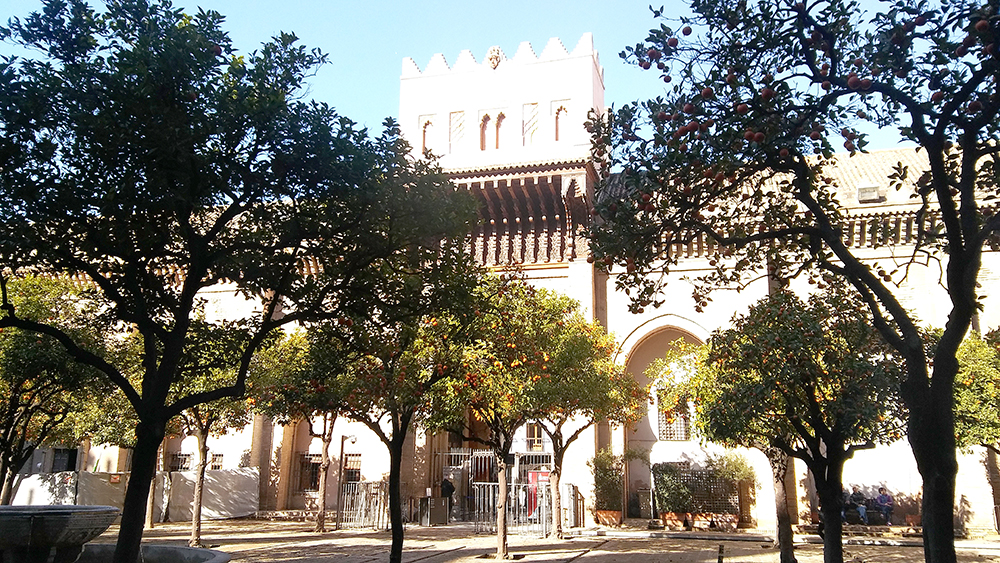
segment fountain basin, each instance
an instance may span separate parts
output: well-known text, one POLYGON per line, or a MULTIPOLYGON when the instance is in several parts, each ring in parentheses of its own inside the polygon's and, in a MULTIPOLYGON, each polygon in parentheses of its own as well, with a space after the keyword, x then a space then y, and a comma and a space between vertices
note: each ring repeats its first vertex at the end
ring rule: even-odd
MULTIPOLYGON (((228 554, 210 549, 183 547, 179 546, 151 545, 141 545, 141 551, 140 562, 145 563, 228 563, 232 557, 228 554)), ((82 553, 76 563, 106 563, 112 561, 115 544, 87 544, 84 548, 82 553)))
POLYGON ((72 563, 80 553, 84 544, 104 532, 120 514, 119 508, 108 506, 62 505, 46 505, 42 506, 0 506, 0 563, 46 561, 51 556, 54 563, 72 563))

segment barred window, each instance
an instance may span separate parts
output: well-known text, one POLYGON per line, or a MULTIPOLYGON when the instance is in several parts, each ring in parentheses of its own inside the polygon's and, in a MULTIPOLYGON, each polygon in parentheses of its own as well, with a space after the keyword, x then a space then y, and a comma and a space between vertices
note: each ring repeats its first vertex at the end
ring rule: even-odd
POLYGON ((344 456, 344 467, 343 478, 345 482, 357 482, 361 481, 361 453, 346 453, 344 456))
POLYGON ((223 454, 212 454, 210 465, 210 470, 221 470, 223 467, 223 454))
POLYGON ((181 453, 175 453, 171 455, 170 468, 170 472, 187 471, 191 469, 191 461, 192 457, 191 454, 181 453))
POLYGON ((318 490, 321 459, 320 454, 300 454, 299 463, 299 474, 297 492, 313 492, 318 490))
POLYGON ((690 415, 686 405, 682 410, 678 411, 664 412, 662 410, 658 412, 658 439, 661 441, 685 441, 690 440, 690 415))
POLYGON ((536 423, 529 423, 526 427, 526 433, 527 447, 528 451, 543 451, 543 432, 540 424, 536 423))

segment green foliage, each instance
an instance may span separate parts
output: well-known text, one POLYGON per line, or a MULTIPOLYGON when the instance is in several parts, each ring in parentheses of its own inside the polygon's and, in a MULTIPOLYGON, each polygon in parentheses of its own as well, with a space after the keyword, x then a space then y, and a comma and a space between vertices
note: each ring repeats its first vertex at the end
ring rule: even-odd
POLYGON ((595 494, 595 510, 621 510, 624 486, 624 458, 613 454, 609 447, 597 451, 594 458, 587 462, 594 476, 595 494))
POLYGON ((816 448, 821 441, 826 449, 854 448, 895 441, 902 437, 903 406, 897 394, 903 372, 900 360, 875 332, 863 305, 850 293, 833 286, 826 292, 812 296, 807 303, 783 290, 757 303, 743 316, 735 318, 732 328, 712 334, 705 370, 699 370, 696 382, 696 424, 708 439, 724 444, 753 447, 757 444, 773 444, 795 457, 821 458, 824 453, 816 448))
MULTIPOLYGON (((77 440, 73 414, 89 403, 94 396, 108 393, 107 384, 100 379, 99 372, 89 366, 77 363, 53 337, 12 328, 0 329, 0 481, 4 482, 3 504, 8 502, 9 482, 38 446, 62 444, 75 445, 77 440)), ((12 304, 25 318, 52 323, 88 347, 93 353, 104 355, 112 333, 101 313, 102 303, 92 294, 66 281, 28 277, 8 285, 13 295, 12 304)))
POLYGON ((693 511, 692 496, 691 491, 682 478, 682 470, 674 463, 658 463, 651 467, 653 477, 655 484, 656 505, 658 510, 662 512, 679 512, 684 513, 693 511))
POLYGON ((906 381, 901 390, 909 412, 910 439, 924 479, 925 536, 929 560, 954 560, 953 504, 956 469, 952 412, 957 351, 980 301, 977 283, 984 245, 997 249, 1000 218, 992 208, 998 196, 998 145, 1000 141, 1000 104, 995 95, 999 70, 997 2, 897 0, 864 11, 856 0, 730 2, 719 0, 689 0, 690 16, 653 10, 660 22, 643 41, 621 52, 625 60, 649 71, 664 94, 593 117, 588 123, 601 184, 597 190, 596 219, 589 230, 593 260, 602 268, 625 267, 615 280, 619 289, 629 289, 633 310, 662 304, 668 277, 691 244, 706 249, 710 271, 692 280, 696 310, 705 309, 715 288, 744 287, 766 274, 778 281, 803 276, 816 283, 821 272, 839 276, 853 286, 872 315, 872 325, 907 363, 906 381), (873 263, 843 238, 848 214, 827 171, 837 144, 852 154, 867 147, 866 128, 891 126, 917 145, 928 166, 918 172, 901 163, 885 176, 885 183, 911 197, 915 236, 898 243, 890 221, 865 231, 873 247, 907 245, 893 264, 873 263), (940 260, 951 305, 949 320, 932 362, 925 354, 917 321, 901 303, 895 288, 924 266, 927 253, 940 260))
POLYGON ((543 428, 553 439, 554 447, 567 447, 587 427, 597 421, 609 421, 621 424, 630 424, 638 421, 645 412, 648 395, 625 370, 615 364, 613 356, 617 345, 613 336, 608 334, 599 323, 585 321, 578 311, 579 305, 574 302, 569 304, 562 317, 550 326, 547 340, 538 344, 548 355, 547 376, 533 381, 530 392, 533 409, 532 417, 544 423, 543 428), (565 436, 561 432, 568 421, 582 419, 589 423, 585 426, 576 426, 572 434, 565 436))
POLYGON ((757 486, 756 476, 752 468, 744 457, 731 451, 719 456, 708 455, 704 469, 683 469, 674 463, 664 463, 654 464, 651 468, 655 484, 656 506, 661 512, 724 512, 734 514, 739 512, 737 486, 738 481, 750 482, 751 490, 757 486))
POLYGON ((720 478, 736 482, 745 482, 749 483, 752 489, 757 488, 759 484, 754 470, 745 456, 735 452, 728 451, 718 456, 709 456, 707 466, 710 470, 720 478))
MULTIPOLYGON (((0 222, 0 285, 24 270, 87 279, 109 300, 109 314, 142 334, 139 378, 131 377, 130 368, 89 354, 71 338, 61 340, 72 355, 100 370, 118 387, 139 418, 131 484, 125 505, 118 560, 136 558, 148 483, 134 476, 151 474, 157 447, 171 419, 196 405, 245 393, 253 356, 273 329, 286 324, 375 314, 374 304, 412 296, 393 272, 423 272, 433 287, 463 263, 462 238, 474 221, 475 203, 469 194, 455 190, 433 162, 414 161, 394 122, 387 120, 384 133, 374 138, 326 104, 302 99, 306 79, 328 57, 299 45, 295 35, 282 33, 254 53, 236 54, 217 11, 185 14, 165 0, 111 0, 100 14, 80 0, 46 0, 43 11, 0 27, 0 38, 24 47, 27 57, 0 60, 0 200, 9 203, 0 222), (235 377, 211 389, 178 392, 184 373, 179 364, 204 290, 223 283, 263 306, 242 316, 246 331, 235 377)), ((24 319, 8 307, 0 325, 61 336, 58 327, 24 319)))
POLYGON ((983 338, 971 335, 964 340, 958 351, 959 370, 955 383, 955 430, 958 447, 966 449, 974 445, 985 445, 995 447, 1000 441, 1000 357, 997 352, 1000 348, 1000 333, 994 329, 983 338))
POLYGON ((480 290, 486 301, 482 307, 475 310, 476 323, 469 346, 464 350, 458 377, 450 380, 436 393, 428 424, 434 429, 471 430, 473 425, 484 424, 490 432, 489 436, 469 435, 470 439, 478 440, 504 455, 509 451, 514 432, 536 413, 540 412, 538 398, 533 393, 536 383, 553 378, 553 356, 550 350, 568 317, 568 313, 574 306, 571 300, 531 286, 515 276, 485 278, 480 290), (471 421, 465 416, 471 412, 471 421))

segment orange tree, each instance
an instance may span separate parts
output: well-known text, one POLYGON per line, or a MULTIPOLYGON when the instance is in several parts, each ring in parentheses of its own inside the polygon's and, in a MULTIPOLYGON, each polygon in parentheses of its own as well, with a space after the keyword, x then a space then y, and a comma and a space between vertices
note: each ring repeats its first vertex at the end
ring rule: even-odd
POLYGON ((131 563, 137 559, 157 451, 170 420, 194 405, 243 394, 253 356, 272 330, 289 323, 335 318, 378 299, 381 274, 414 264, 435 265, 442 238, 466 232, 474 215, 468 194, 460 193, 429 164, 409 160, 409 149, 390 120, 383 135, 373 138, 326 104, 302 99, 304 81, 327 56, 299 45, 294 34, 282 34, 253 53, 235 54, 218 12, 183 13, 165 0, 108 0, 99 14, 82 0, 46 0, 42 11, 0 27, 0 38, 24 47, 25 57, 0 60, 0 200, 6 203, 0 225, 0 285, 26 271, 85 278, 111 303, 107 312, 142 335, 139 377, 131 381, 124 367, 91 353, 58 326, 21 316, 5 291, 0 325, 50 334, 77 360, 92 365, 121 390, 137 417, 135 447, 114 562, 131 563), (202 291, 223 283, 260 305, 246 308, 247 330, 235 377, 229 384, 181 395, 172 392, 182 376, 179 363, 202 291))
MULTIPOLYGON (((174 391, 179 397, 230 385, 236 380, 240 357, 247 344, 244 340, 251 331, 241 322, 208 323, 202 318, 196 318, 192 323, 179 368, 180 380, 174 391)), ((192 523, 189 543, 190 547, 205 547, 201 540, 202 516, 205 476, 210 460, 208 438, 223 435, 229 431, 243 429, 251 420, 251 401, 246 397, 223 397, 212 401, 196 404, 182 411, 178 417, 182 432, 196 438, 198 453, 192 503, 192 523)), ((255 356, 248 375, 251 387, 260 376, 262 365, 259 356, 255 356)), ((261 354, 268 354, 277 333, 273 332, 261 348, 261 354)))
POLYGON ((305 335, 294 333, 281 339, 273 349, 261 356, 264 376, 254 386, 252 394, 255 410, 272 417, 282 424, 304 421, 308 426, 310 436, 321 441, 318 483, 318 496, 315 532, 325 532, 328 472, 331 464, 329 449, 333 440, 334 424, 343 410, 350 388, 343 375, 348 358, 341 354, 343 349, 339 341, 325 338, 322 330, 310 330, 305 335))
POLYGON ((780 291, 755 304, 745 315, 735 318, 731 328, 713 333, 700 365, 695 363, 690 384, 679 386, 663 385, 659 393, 661 408, 676 410, 677 403, 692 398, 695 402, 695 423, 705 439, 725 445, 751 447, 767 444, 805 462, 814 477, 825 528, 824 561, 838 563, 843 560, 841 537, 842 487, 842 468, 855 451, 902 438, 902 405, 897 393, 903 370, 898 357, 870 325, 870 317, 860 301, 847 292, 832 290, 814 295, 806 303, 788 291, 780 291))
POLYGON ((515 433, 541 410, 533 393, 536 384, 552 377, 552 354, 558 334, 574 305, 572 299, 532 287, 516 275, 486 278, 482 287, 489 303, 474 311, 477 320, 475 339, 463 354, 460 375, 445 382, 434 394, 426 424, 430 429, 447 430, 462 434, 465 439, 479 443, 491 449, 495 458, 499 491, 497 499, 497 558, 508 559, 507 538, 507 517, 509 457, 515 433))
POLYGON ((557 321, 547 346, 548 357, 547 376, 534 381, 530 391, 530 400, 534 410, 531 414, 551 441, 553 454, 553 465, 550 477, 552 512, 554 520, 553 533, 558 537, 562 536, 560 479, 566 452, 585 430, 602 420, 626 425, 637 422, 645 412, 648 394, 630 375, 614 363, 615 341, 598 322, 586 322, 579 313, 578 303, 571 303, 561 319, 557 321))
MULTIPOLYGON (((954 447, 953 386, 958 367, 956 353, 977 308, 977 280, 984 246, 993 242, 1000 219, 985 203, 995 196, 1000 100, 996 95, 998 73, 998 2, 894 0, 866 13, 855 0, 766 0, 748 1, 689 0, 690 15, 669 16, 655 9, 662 22, 645 40, 621 53, 627 61, 651 71, 665 94, 595 118, 589 125, 594 137, 593 151, 605 184, 596 209, 600 218, 590 233, 595 260, 626 266, 617 283, 631 288, 635 309, 660 302, 662 286, 677 257, 670 249, 704 236, 713 244, 712 270, 697 282, 693 298, 703 308, 713 287, 741 285, 770 266, 778 279, 823 270, 844 277, 861 296, 883 338, 906 360, 907 374, 901 393, 909 412, 907 433, 923 482, 923 529, 926 560, 944 563, 954 562, 953 506, 957 460, 954 447), (836 144, 852 152, 866 147, 865 127, 898 127, 904 138, 920 146, 930 165, 926 173, 915 174, 901 164, 886 182, 913 193, 917 236, 905 253, 914 259, 928 252, 943 263, 942 283, 950 297, 949 319, 933 358, 926 357, 917 324, 894 290, 909 269, 886 269, 863 262, 842 239, 844 212, 823 169, 836 144)), ((873 228, 875 245, 892 245, 891 233, 873 228)))
MULTIPOLYGON (((73 413, 83 407, 93 395, 107 392, 107 385, 93 368, 76 362, 54 338, 27 331, 0 328, 0 484, 0 504, 10 504, 14 482, 19 472, 38 447, 74 441, 73 413)), ((15 302, 26 318, 51 322, 72 335, 90 350, 103 356, 107 353, 106 344, 111 332, 100 314, 101 305, 95 296, 69 282, 28 277, 11 284, 11 291, 16 294, 15 302)))
POLYGON ((994 504, 1000 503, 1000 484, 997 480, 997 458, 1000 454, 1000 332, 994 330, 982 337, 970 335, 959 348, 958 357, 960 366, 955 385, 955 423, 956 439, 959 447, 967 450, 972 446, 981 446, 987 449, 985 462, 987 477, 991 485, 994 504))

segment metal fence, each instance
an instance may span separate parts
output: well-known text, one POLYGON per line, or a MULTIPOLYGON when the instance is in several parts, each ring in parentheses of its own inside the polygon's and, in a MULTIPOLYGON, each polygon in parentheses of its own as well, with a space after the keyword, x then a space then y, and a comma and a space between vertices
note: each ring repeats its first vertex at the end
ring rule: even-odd
POLYGON ((389 528, 389 508, 388 482, 344 482, 340 494, 341 506, 338 512, 338 528, 362 528, 385 529, 389 528))
MULTIPOLYGON (((508 484, 507 520, 508 533, 518 535, 531 535, 541 537, 547 536, 552 527, 551 500, 548 483, 532 484, 528 483, 508 484)), ((495 533, 497 529, 497 502, 499 495, 499 483, 489 483, 477 482, 472 484, 473 516, 476 533, 495 533)))

